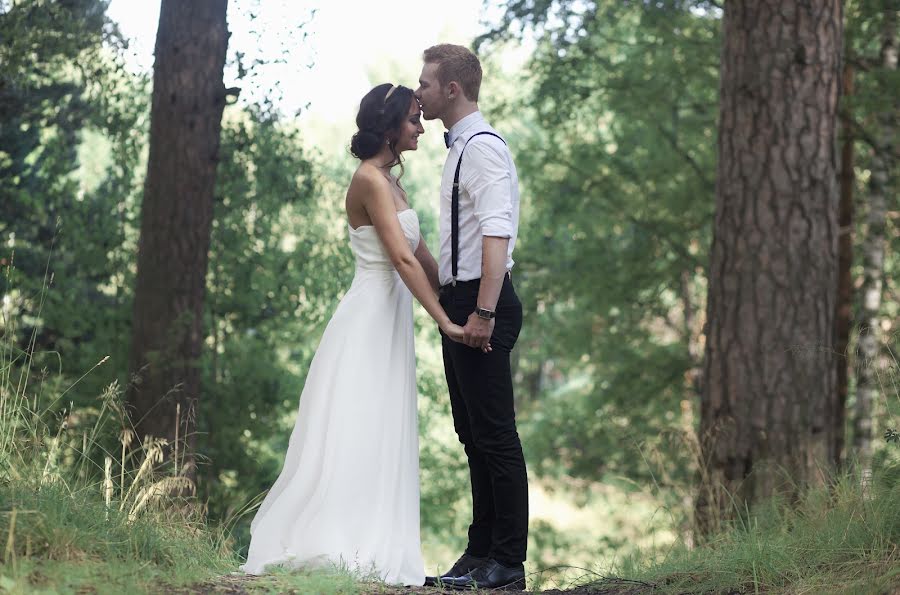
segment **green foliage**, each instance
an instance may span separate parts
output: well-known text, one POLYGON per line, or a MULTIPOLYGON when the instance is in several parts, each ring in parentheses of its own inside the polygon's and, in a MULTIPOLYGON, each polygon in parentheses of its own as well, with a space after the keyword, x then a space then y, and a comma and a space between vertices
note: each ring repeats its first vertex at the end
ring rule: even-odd
MULTIPOLYGON (((881 354, 875 361, 857 361, 854 352, 848 360, 852 370, 872 365, 880 390, 872 411, 874 437, 882 432, 886 442, 876 441, 876 459, 889 455, 877 451, 879 444, 889 444, 896 439, 896 420, 900 412, 900 391, 898 381, 900 365, 896 358, 897 326, 900 321, 900 304, 897 281, 900 268, 900 232, 895 214, 900 210, 900 159, 896 143, 900 109, 895 99, 900 93, 900 70, 885 68, 882 58, 886 30, 891 28, 886 19, 893 10, 894 48, 898 42, 896 24, 900 17, 896 5, 889 0, 850 0, 844 6, 845 18, 844 41, 845 65, 852 73, 852 89, 841 98, 842 122, 849 122, 840 132, 842 142, 851 138, 854 144, 854 246, 852 276, 858 279, 864 278, 863 262, 869 230, 865 224, 869 207, 870 184, 876 153, 881 155, 887 177, 884 195, 887 214, 884 223, 883 284, 880 307, 881 328, 878 334, 881 354)), ((853 311, 859 313, 864 297, 860 291, 854 297, 853 311)), ((851 392, 849 408, 855 407, 855 395, 851 392)))
MULTIPOLYGON (((881 57, 884 40, 885 16, 890 9, 890 0, 851 0, 845 5, 845 62, 854 72, 852 93, 842 96, 841 111, 851 119, 851 129, 842 131, 842 137, 853 136, 857 149, 855 154, 858 202, 863 209, 857 209, 857 219, 862 219, 865 211, 866 183, 873 153, 879 151, 885 154, 890 172, 889 187, 896 188, 900 180, 900 156, 895 145, 881 146, 881 142, 897 134, 879 124, 886 120, 896 128, 898 109, 894 99, 900 90, 900 70, 884 68, 881 57)), ((897 266, 895 257, 898 237, 895 218, 888 216, 886 235, 893 248, 886 253, 885 279, 888 292, 895 291, 896 287, 891 274, 897 266)), ((900 197, 897 192, 887 192, 888 212, 900 208, 900 197)), ((897 300, 885 300, 886 315, 895 319, 899 314, 897 300)), ((865 237, 865 229, 860 229, 860 238, 865 237)))
POLYGON ((885 14, 892 9, 890 0, 849 0, 845 7, 845 41, 846 63, 857 71, 855 88, 852 95, 845 98, 844 107, 852 111, 859 129, 857 131, 869 138, 863 140, 867 142, 883 132, 877 129, 873 115, 883 112, 896 112, 896 105, 893 99, 900 86, 900 70, 888 70, 883 67, 880 56, 884 39, 884 22, 885 14))
MULTIPOLYGON (((42 285, 53 252, 52 291, 46 295, 47 307, 42 318, 24 321, 32 328, 40 328, 35 342, 40 351, 61 352, 73 370, 84 369, 109 354, 116 369, 127 365, 128 326, 130 321, 131 250, 135 239, 130 229, 136 216, 136 197, 142 172, 139 166, 144 137, 142 120, 147 106, 147 82, 125 72, 120 53, 122 41, 105 15, 105 3, 94 0, 72 2, 20 1, 0 8, 0 81, 0 179, 0 235, 7 263, 14 252, 18 279, 14 307, 27 309, 42 285)), ((102 388, 89 381, 87 387, 92 394, 102 388)), ((55 365, 52 356, 39 365, 55 365)))
MULTIPOLYGON (((514 147, 525 196, 516 281, 530 310, 520 343, 518 372, 522 388, 527 449, 545 473, 571 473, 588 478, 610 470, 649 480, 636 447, 658 447, 666 430, 692 425, 691 407, 700 357, 700 316, 704 306, 706 256, 714 201, 714 150, 716 134, 719 23, 716 10, 704 10, 704 3, 665 2, 527 3, 513 3, 506 14, 506 26, 521 25, 535 30, 538 45, 526 68, 531 75, 519 88, 528 89, 497 114, 520 132, 514 147)), ((690 478, 689 459, 674 452, 672 461, 682 482, 690 478)))

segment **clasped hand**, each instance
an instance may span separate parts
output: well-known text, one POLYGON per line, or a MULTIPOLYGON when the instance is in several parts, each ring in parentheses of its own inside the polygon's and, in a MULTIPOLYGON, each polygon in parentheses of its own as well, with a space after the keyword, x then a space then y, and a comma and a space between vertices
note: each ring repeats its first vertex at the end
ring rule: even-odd
POLYGON ((462 343, 472 348, 479 349, 486 353, 492 350, 490 339, 492 335, 495 324, 495 319, 486 320, 473 313, 469 315, 466 325, 464 327, 454 324, 444 331, 447 336, 452 340, 462 343))

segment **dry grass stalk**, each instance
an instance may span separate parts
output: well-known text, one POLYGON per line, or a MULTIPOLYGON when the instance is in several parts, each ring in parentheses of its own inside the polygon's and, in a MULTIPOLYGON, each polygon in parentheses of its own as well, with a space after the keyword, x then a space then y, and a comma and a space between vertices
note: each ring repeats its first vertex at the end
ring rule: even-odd
MULTIPOLYGON (((57 432, 56 436, 52 439, 50 449, 42 475, 41 484, 45 484, 52 480, 51 470, 55 463, 58 452, 62 434, 68 426, 68 413, 65 413, 57 432)), ((70 412, 72 407, 72 403, 70 403, 70 412)))
POLYGON ((141 489, 135 499, 137 501, 129 512, 128 518, 131 523, 137 516, 148 504, 157 502, 173 493, 188 492, 193 496, 195 493, 195 487, 193 482, 189 478, 181 477, 167 477, 141 489))
POLYGON ((106 514, 106 518, 109 519, 109 510, 111 502, 113 490, 112 471, 112 458, 106 455, 104 463, 104 495, 105 505, 107 510, 106 514))
POLYGON ((148 436, 145 441, 144 445, 145 455, 141 465, 136 475, 132 481, 120 504, 120 511, 124 509, 133 490, 138 486, 145 476, 149 476, 152 471, 154 464, 161 463, 164 456, 163 451, 168 441, 161 439, 155 439, 148 436))
POLYGON ((120 487, 125 485, 125 467, 127 450, 130 446, 135 436, 135 434, 133 430, 124 426, 120 436, 120 442, 122 446, 120 466, 120 487))
POLYGON ((178 477, 178 456, 179 436, 180 414, 181 412, 180 403, 176 403, 176 407, 175 430, 174 453, 174 475, 178 477))
POLYGON ((9 527, 7 541, 4 556, 4 563, 9 564, 14 563, 15 551, 14 544, 15 546, 15 532, 17 509, 13 508, 11 512, 10 525, 9 527))

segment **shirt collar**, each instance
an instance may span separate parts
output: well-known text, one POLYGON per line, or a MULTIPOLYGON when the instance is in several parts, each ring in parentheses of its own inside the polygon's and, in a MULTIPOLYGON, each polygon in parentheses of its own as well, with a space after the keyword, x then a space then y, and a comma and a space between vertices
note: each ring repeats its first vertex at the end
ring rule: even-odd
POLYGON ((453 143, 461 136, 461 134, 477 123, 484 121, 484 118, 480 112, 481 111, 476 111, 466 116, 453 125, 448 132, 448 147, 452 147, 453 143))

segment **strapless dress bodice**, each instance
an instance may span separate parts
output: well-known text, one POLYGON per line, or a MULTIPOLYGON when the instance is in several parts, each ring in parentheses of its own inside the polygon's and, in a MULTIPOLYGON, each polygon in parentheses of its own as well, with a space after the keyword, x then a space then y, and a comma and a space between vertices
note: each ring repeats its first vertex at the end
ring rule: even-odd
MULTIPOLYGON (((388 254, 378 235, 374 226, 370 225, 361 226, 354 229, 348 225, 351 248, 356 258, 357 269, 372 270, 393 271, 394 267, 388 254)), ((407 209, 397 213, 400 225, 412 251, 416 250, 420 237, 419 221, 416 212, 411 209, 407 209)))

